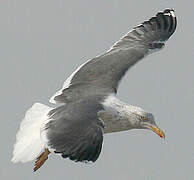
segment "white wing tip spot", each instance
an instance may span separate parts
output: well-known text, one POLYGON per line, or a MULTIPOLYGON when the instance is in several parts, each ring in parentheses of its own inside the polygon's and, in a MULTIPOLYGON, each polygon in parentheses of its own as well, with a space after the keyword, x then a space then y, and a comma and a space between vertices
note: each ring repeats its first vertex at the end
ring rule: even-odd
POLYGON ((170 12, 166 13, 163 14, 165 15, 175 17, 176 17, 175 14, 174 10, 170 10, 170 12))
POLYGON ((174 10, 171 10, 170 12, 173 17, 176 17, 175 14, 174 10))

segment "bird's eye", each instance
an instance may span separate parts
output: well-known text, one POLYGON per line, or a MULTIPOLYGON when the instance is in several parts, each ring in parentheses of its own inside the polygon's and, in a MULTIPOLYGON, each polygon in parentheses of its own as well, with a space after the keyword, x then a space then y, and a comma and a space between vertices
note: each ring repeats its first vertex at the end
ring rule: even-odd
POLYGON ((146 121, 148 119, 144 116, 140 116, 140 117, 142 121, 146 121))

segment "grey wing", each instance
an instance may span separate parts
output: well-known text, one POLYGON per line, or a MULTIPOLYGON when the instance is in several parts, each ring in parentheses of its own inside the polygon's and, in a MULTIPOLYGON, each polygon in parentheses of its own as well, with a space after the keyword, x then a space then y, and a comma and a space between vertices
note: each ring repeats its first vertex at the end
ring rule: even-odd
POLYGON ((51 98, 50 102, 55 103, 66 103, 71 102, 84 97, 95 94, 103 94, 116 93, 118 86, 119 82, 129 68, 141 59, 155 50, 160 50, 164 46, 164 42, 174 33, 177 24, 175 15, 173 9, 167 9, 162 12, 157 13, 156 16, 129 31, 123 38, 113 45, 111 49, 105 53, 88 61, 81 66, 68 78, 64 84, 63 88, 59 91, 51 98))
POLYGON ((102 121, 98 119, 97 112, 103 109, 102 108, 101 105, 91 100, 82 100, 84 101, 74 103, 59 107, 49 112, 49 116, 51 120, 46 126, 47 141, 49 148, 54 149, 55 153, 60 153, 63 158, 68 158, 77 162, 78 161, 84 162, 89 161, 93 162, 97 160, 101 151, 103 139, 103 131, 104 125, 102 121))

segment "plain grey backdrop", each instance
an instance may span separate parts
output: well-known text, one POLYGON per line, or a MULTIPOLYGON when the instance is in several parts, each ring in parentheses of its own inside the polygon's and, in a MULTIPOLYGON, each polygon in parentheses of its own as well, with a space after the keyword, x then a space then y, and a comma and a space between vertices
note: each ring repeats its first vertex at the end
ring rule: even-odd
POLYGON ((0 137, 1 148, 0 163, 0 180, 7 180, 15 179, 22 180, 42 179, 53 180, 57 179, 78 180, 129 180, 173 180, 194 180, 194 174, 194 83, 194 42, 194 22, 193 1, 167 0, 151 0, 147 1, 127 0, 98 0, 94 1, 88 0, 32 0, 1 0, 0 5, 0 59, 1 105, 0 112, 1 116, 0 137), (36 173, 32 172, 34 162, 13 164, 10 162, 16 133, 27 109, 31 107, 33 103, 38 102, 51 105, 48 100, 57 90, 61 88, 64 81, 77 67, 88 59, 96 56, 108 49, 112 44, 133 27, 148 19, 160 11, 168 7, 175 9, 178 20, 177 30, 167 43, 163 50, 149 56, 132 68, 123 79, 118 92, 118 98, 130 104, 137 105, 153 113, 158 124, 166 132, 166 140, 161 139, 151 131, 143 130, 135 130, 112 134, 105 136, 101 154, 96 163, 88 165, 80 163, 75 163, 56 155, 52 155, 43 167, 36 173))

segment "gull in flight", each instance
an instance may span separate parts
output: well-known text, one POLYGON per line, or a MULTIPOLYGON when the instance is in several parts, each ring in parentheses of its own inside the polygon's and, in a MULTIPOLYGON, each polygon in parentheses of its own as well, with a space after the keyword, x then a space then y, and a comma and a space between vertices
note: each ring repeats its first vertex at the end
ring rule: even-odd
POLYGON ((165 137, 164 133, 157 125, 152 114, 139 107, 129 105, 119 100, 116 96, 119 83, 126 72, 129 68, 149 54, 164 47, 165 43, 174 32, 176 28, 177 23, 174 10, 170 9, 166 9, 162 12, 158 12, 155 16, 136 27, 131 30, 102 55, 97 56, 81 65, 65 82, 62 89, 55 94, 49 101, 56 104, 62 104, 57 107, 53 108, 36 102, 26 113, 24 118, 21 123, 17 134, 13 152, 12 162, 27 162, 36 159, 34 171, 38 170, 48 158, 50 152, 59 154, 64 158, 68 158, 76 162, 95 162, 98 158, 100 154, 102 146, 104 134, 109 133, 129 130, 132 129, 146 129, 151 130, 163 138, 165 137))

